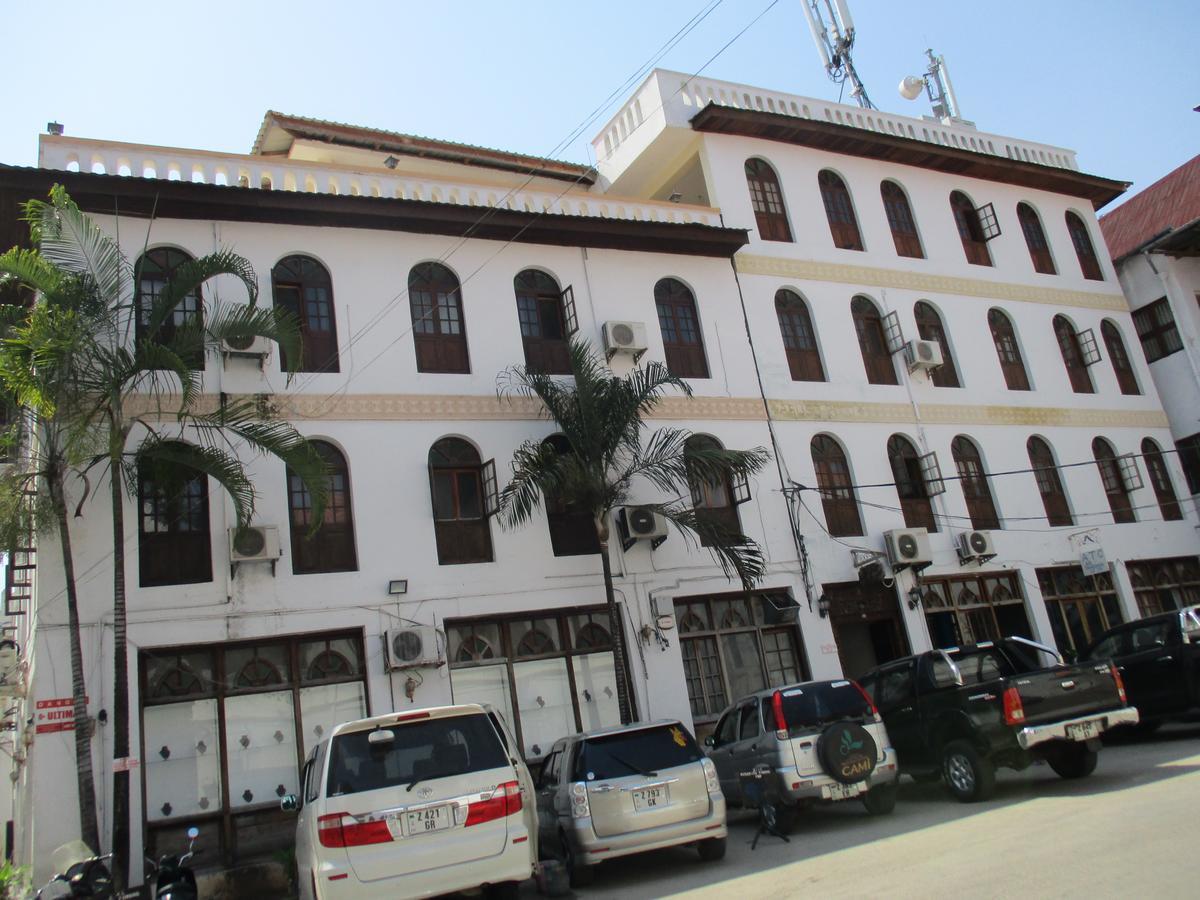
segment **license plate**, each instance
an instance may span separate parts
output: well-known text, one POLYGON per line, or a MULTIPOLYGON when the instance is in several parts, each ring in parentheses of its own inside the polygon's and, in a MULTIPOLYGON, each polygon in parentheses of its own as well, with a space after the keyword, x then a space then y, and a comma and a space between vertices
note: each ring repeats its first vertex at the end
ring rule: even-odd
POLYGON ((636 790, 632 792, 635 811, 655 809, 667 806, 670 802, 668 786, 661 786, 636 790))
POLYGON ((860 794, 862 789, 859 784, 841 785, 843 784, 835 784, 822 787, 822 794, 824 798, 837 801, 851 798, 860 794))
POLYGON ((1066 738, 1073 741, 1082 741, 1092 739, 1097 737, 1101 734, 1102 728, 1102 720, 1091 720, 1086 722, 1071 724, 1066 727, 1066 738))
POLYGON ((411 836, 443 830, 449 827, 451 820, 449 807, 444 805, 405 813, 406 833, 411 836))

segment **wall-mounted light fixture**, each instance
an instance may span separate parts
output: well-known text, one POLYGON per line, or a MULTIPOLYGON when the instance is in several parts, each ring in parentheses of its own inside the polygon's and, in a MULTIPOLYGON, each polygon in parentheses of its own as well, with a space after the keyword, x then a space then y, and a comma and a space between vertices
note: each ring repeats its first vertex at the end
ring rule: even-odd
POLYGON ((407 593, 408 582, 407 579, 400 579, 398 580, 390 580, 388 584, 388 591, 389 595, 402 595, 407 593))
POLYGON ((399 159, 393 155, 388 155, 385 159, 383 163, 388 169, 394 170, 397 166, 399 162, 399 159))
POLYGON ((821 618, 827 618, 830 612, 831 602, 829 596, 826 594, 822 594, 817 600, 818 611, 821 618))

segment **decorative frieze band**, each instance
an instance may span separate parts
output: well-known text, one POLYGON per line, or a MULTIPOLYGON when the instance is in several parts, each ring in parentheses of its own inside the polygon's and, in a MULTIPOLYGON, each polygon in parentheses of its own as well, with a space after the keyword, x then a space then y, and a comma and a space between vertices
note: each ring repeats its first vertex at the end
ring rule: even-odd
POLYGON ((797 280, 818 281, 909 290, 926 293, 936 293, 1114 311, 1129 311, 1128 303, 1122 293, 1097 293, 925 273, 811 260, 801 260, 740 253, 734 257, 739 273, 767 275, 797 280))
MULTIPOLYGON (((1157 410, 1132 411, 1124 410, 1015 406, 988 406, 941 404, 923 404, 920 408, 921 422, 929 425, 1059 427, 1102 428, 1167 428, 1169 423, 1164 412, 1157 410)), ((780 421, 915 424, 916 418, 911 405, 902 403, 870 403, 835 401, 769 400, 772 417, 780 421)))

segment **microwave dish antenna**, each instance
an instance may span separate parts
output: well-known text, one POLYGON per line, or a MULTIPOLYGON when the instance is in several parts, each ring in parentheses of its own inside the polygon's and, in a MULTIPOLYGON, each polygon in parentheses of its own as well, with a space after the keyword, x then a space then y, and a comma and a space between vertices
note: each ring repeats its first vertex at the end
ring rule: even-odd
POLYGON ((930 66, 924 75, 911 75, 904 78, 898 86, 899 93, 904 99, 915 100, 922 92, 926 93, 931 101, 933 116, 946 124, 970 124, 963 119, 944 56, 936 54, 929 48, 926 52, 930 66))
POLYGON ((830 79, 840 85, 850 82, 851 94, 862 108, 875 109, 868 96, 865 88, 854 67, 852 53, 856 33, 852 18, 845 0, 802 0, 803 8, 819 54, 830 79))

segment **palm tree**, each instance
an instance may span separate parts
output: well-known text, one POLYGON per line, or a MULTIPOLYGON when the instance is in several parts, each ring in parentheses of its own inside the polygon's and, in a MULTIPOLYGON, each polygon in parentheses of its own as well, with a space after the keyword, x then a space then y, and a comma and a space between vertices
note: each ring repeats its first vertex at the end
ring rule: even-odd
MULTIPOLYGON (((142 474, 167 487, 182 469, 213 477, 231 498, 239 530, 251 523, 257 494, 242 465, 244 452, 278 458, 301 479, 312 495, 318 524, 327 494, 327 467, 313 446, 289 424, 276 420, 269 404, 255 397, 229 399, 223 395, 216 409, 204 409, 202 371, 192 366, 224 343, 261 337, 276 341, 291 366, 302 360, 297 318, 277 308, 257 308, 257 279, 249 261, 226 249, 182 264, 169 274, 158 296, 145 305, 134 291, 140 274, 129 266, 119 247, 56 186, 48 203, 32 202, 27 211, 39 251, 31 251, 48 266, 88 284, 103 306, 84 351, 74 356, 71 430, 90 434, 100 445, 82 469, 101 468, 109 477, 113 542, 114 701, 113 705, 114 761, 129 756, 129 718, 124 493, 135 494, 142 474), (221 274, 238 280, 248 293, 248 304, 213 303, 198 315, 174 325, 175 311, 185 298, 196 297, 202 285, 221 274), (133 327, 140 315, 142 328, 133 327)), ((129 774, 124 768, 114 774, 113 825, 114 881, 122 889, 127 881, 129 842, 129 774)))
POLYGON ((760 469, 769 458, 765 448, 737 451, 689 443, 690 432, 669 426, 655 430, 643 446, 644 421, 671 387, 691 397, 691 388, 659 362, 651 362, 616 378, 587 343, 574 337, 568 346, 573 376, 572 381, 519 366, 508 368, 498 377, 499 396, 538 399, 544 416, 555 423, 571 449, 566 454, 539 440, 528 440, 515 450, 511 480, 500 493, 499 516, 504 527, 514 528, 528 523, 541 503, 548 498, 575 511, 592 515, 599 546, 616 670, 619 709, 622 723, 632 721, 619 611, 616 606, 608 550, 612 512, 627 503, 634 485, 640 480, 675 499, 646 505, 665 517, 691 546, 698 540, 713 554, 727 578, 736 576, 748 591, 766 572, 762 552, 753 540, 702 514, 684 500, 697 486, 744 478, 760 469))

